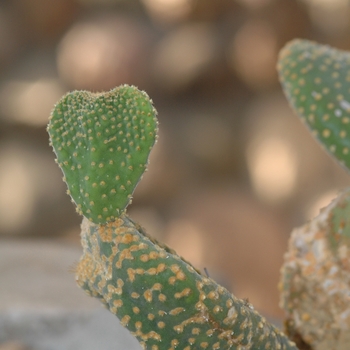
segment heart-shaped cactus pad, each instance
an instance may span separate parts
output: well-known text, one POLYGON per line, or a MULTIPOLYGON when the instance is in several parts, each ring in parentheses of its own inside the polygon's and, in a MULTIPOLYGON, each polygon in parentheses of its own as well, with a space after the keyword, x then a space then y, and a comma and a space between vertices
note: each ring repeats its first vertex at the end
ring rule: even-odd
POLYGON ((156 112, 148 95, 132 86, 123 85, 108 92, 102 93, 92 93, 85 91, 75 91, 67 94, 56 104, 51 114, 48 128, 51 144, 57 157, 57 161, 64 174, 64 179, 68 186, 68 192, 77 206, 77 211, 95 223, 102 224, 113 220, 123 212, 131 200, 132 194, 147 166, 149 154, 156 140, 157 134, 157 123, 156 112))
POLYGON ((313 132, 316 137, 325 147, 334 156, 350 170, 350 53, 305 40, 296 39, 289 43, 281 50, 278 65, 279 76, 285 93, 292 106, 299 115, 313 132))

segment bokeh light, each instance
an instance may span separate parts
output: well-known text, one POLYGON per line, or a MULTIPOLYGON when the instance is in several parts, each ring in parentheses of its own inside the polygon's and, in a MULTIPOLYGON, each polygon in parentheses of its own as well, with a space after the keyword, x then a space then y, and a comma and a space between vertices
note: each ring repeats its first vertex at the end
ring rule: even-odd
POLYGON ((253 19, 249 21, 242 26, 234 37, 228 52, 229 64, 236 73, 244 82, 248 86, 253 89, 265 89, 277 82, 276 66, 278 50, 277 34, 271 25, 266 21, 253 19))
POLYGON ((216 53, 216 43, 214 29, 209 23, 197 23, 181 26, 180 28, 173 31, 160 42, 155 53, 153 67, 156 80, 159 85, 172 91, 176 91, 189 85, 205 71, 213 60, 216 53))
POLYGON ((350 13, 349 0, 303 0, 306 4, 310 13, 310 17, 315 26, 322 32, 327 35, 335 37, 339 36, 342 37, 342 33, 346 32, 350 29, 350 25, 349 21, 350 13))
MULTIPOLYGON (((35 216, 39 214, 42 223, 42 227, 46 226, 46 222, 50 220, 49 208, 56 211, 55 204, 65 191, 65 186, 61 180, 62 176, 56 165, 53 161, 52 153, 46 150, 38 149, 37 145, 30 143, 27 137, 23 139, 3 140, 0 144, 0 231, 2 235, 27 236, 34 233, 32 227, 35 216)), ((36 235, 45 235, 50 236, 50 231, 47 232, 39 227, 39 231, 34 229, 36 235)), ((55 231, 55 226, 50 230, 55 231)))
POLYGON ((298 171, 298 164, 296 152, 290 144, 282 139, 278 138, 270 138, 262 140, 252 140, 247 150, 247 158, 249 171, 253 187, 259 197, 263 200, 269 203, 276 203, 287 199, 294 193, 298 171))
POLYGON ((155 22, 162 24, 170 24, 184 19, 190 13, 192 0, 141 0, 145 7, 148 12, 155 22))
POLYGON ((4 232, 13 232, 26 229, 24 228, 30 223, 33 213, 36 197, 35 188, 32 184, 32 179, 27 168, 27 154, 24 154, 14 147, 2 145, 0 153, 0 230, 4 232))
POLYGON ((58 49, 58 68, 61 78, 70 86, 75 89, 84 89, 97 91, 108 90, 120 84, 126 83, 139 85, 142 81, 141 72, 139 69, 144 63, 148 39, 147 34, 142 25, 131 19, 109 15, 103 15, 95 19, 75 24, 62 39, 58 49))
POLYGON ((8 80, 0 89, 0 103, 2 107, 2 115, 8 122, 15 123, 21 123, 38 127, 46 126, 49 116, 54 104, 65 92, 60 82, 57 79, 44 78, 33 81, 8 80))

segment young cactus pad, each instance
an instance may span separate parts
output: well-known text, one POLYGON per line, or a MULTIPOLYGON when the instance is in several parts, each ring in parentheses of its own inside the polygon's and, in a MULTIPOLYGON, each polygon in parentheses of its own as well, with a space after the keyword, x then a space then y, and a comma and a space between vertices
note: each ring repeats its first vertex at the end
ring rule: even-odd
POLYGON ((85 91, 75 91, 67 94, 57 103, 52 112, 48 127, 51 143, 57 156, 57 161, 64 174, 64 179, 68 186, 68 192, 77 206, 78 211, 93 222, 102 224, 115 219, 123 212, 131 200, 132 193, 146 168, 150 151, 156 141, 157 127, 156 112, 147 94, 131 86, 123 85, 105 93, 92 93, 85 91))
POLYGON ((281 50, 278 65, 279 76, 285 93, 291 105, 329 152, 350 170, 350 53, 305 40, 297 40, 289 43, 281 50))

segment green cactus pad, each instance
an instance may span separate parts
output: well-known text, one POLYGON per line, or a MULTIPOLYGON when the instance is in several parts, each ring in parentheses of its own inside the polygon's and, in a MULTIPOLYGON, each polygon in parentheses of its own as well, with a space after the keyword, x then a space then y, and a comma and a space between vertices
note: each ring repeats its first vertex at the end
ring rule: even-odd
POLYGON ((144 231, 133 223, 127 216, 123 215, 115 221, 104 225, 97 225, 84 218, 81 237, 84 253, 76 269, 76 278, 79 285, 90 295, 100 299, 106 306, 139 341, 143 349, 156 350, 179 349, 183 350, 248 349, 266 349, 297 350, 295 344, 257 312, 248 302, 235 297, 226 289, 209 278, 202 275, 170 249, 164 248, 146 236, 144 231))
POLYGON ((85 91, 75 91, 67 94, 57 103, 51 115, 48 127, 51 143, 57 156, 57 161, 64 174, 64 179, 68 186, 68 192, 77 206, 77 211, 96 223, 103 224, 116 218, 122 213, 130 202, 132 194, 146 168, 150 151, 155 143, 157 132, 157 125, 156 112, 147 94, 131 86, 123 85, 105 93, 92 93, 85 91))
POLYGON ((305 40, 295 40, 287 44, 281 51, 278 64, 279 75, 285 93, 292 106, 312 131, 316 137, 325 147, 334 156, 350 170, 350 53, 305 40))

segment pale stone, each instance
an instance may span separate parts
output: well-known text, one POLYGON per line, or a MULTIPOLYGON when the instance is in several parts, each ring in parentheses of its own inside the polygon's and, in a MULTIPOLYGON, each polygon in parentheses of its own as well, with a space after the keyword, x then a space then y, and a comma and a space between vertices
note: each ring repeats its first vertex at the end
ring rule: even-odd
POLYGON ((81 249, 69 245, 44 241, 1 241, 0 246, 0 344, 23 344, 23 348, 39 350, 94 350, 98 349, 109 350, 140 350, 140 345, 120 324, 117 318, 102 307, 98 301, 86 295, 76 286, 74 274, 70 272, 80 257, 81 249))

